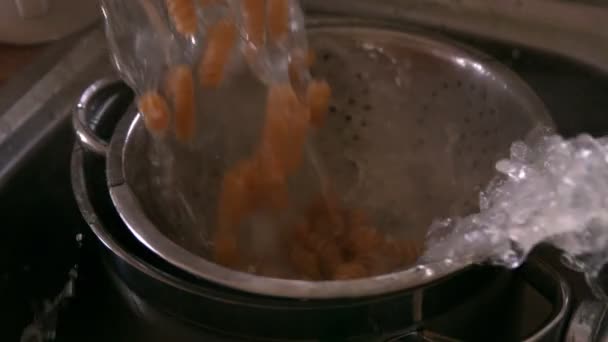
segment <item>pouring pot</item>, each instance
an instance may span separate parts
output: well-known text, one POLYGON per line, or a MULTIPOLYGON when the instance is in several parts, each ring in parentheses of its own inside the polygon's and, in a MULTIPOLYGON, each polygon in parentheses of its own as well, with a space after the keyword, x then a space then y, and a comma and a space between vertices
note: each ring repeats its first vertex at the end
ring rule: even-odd
MULTIPOLYGON (((309 32, 320 37, 326 35, 335 39, 362 42, 376 42, 376 52, 394 46, 404 54, 395 58, 407 58, 413 71, 419 67, 427 73, 420 78, 407 81, 415 85, 409 87, 408 100, 391 111, 394 126, 408 122, 398 118, 410 118, 414 124, 418 113, 422 111, 422 120, 432 120, 427 132, 439 132, 455 146, 462 146, 463 150, 450 150, 446 155, 462 154, 456 161, 460 167, 441 168, 443 173, 453 171, 467 180, 449 192, 455 196, 476 198, 477 188, 487 183, 493 174, 493 165, 499 156, 506 153, 512 141, 522 138, 538 125, 552 128, 552 122, 542 103, 523 81, 496 61, 474 50, 434 37, 363 25, 359 22, 333 21, 314 21, 309 32), (425 114, 432 103, 451 111, 452 117, 425 114), (459 91, 476 92, 467 99, 461 97, 459 91), (443 98, 437 94, 440 90, 446 94, 443 98), (472 110, 478 117, 471 117, 472 110)), ((151 251, 176 268, 198 279, 252 294, 295 299, 331 299, 371 297, 404 290, 412 290, 435 282, 451 274, 457 273, 469 267, 440 263, 431 268, 416 267, 387 274, 355 280, 335 281, 304 281, 264 277, 225 268, 185 248, 178 240, 170 238, 150 215, 142 203, 155 194, 133 189, 144 176, 146 166, 141 157, 148 137, 141 116, 132 105, 117 124, 109 143, 97 136, 90 126, 87 117, 93 109, 94 99, 121 82, 116 79, 104 79, 90 86, 83 94, 74 113, 73 121, 78 138, 85 149, 104 157, 108 190, 118 214, 135 237, 151 251)), ((402 151, 406 155, 425 150, 423 146, 414 144, 409 151, 402 151)), ((379 112, 388 112, 382 105, 383 97, 372 104, 379 112)), ((402 81, 391 80, 395 92, 402 88, 402 81)), ((443 202, 446 208, 454 208, 447 197, 432 205, 443 202)), ((428 158, 433 158, 435 164, 439 163, 438 154, 427 152, 428 158)), ((366 59, 359 59, 357 68, 365 67, 366 59)), ((439 185, 446 182, 439 174, 436 178, 439 185)), ((408 148, 392 142, 400 151, 408 148)), ((424 178, 433 178, 432 174, 423 172, 424 178)), ((421 198, 413 197, 411 203, 420 202, 421 198)), ((396 132, 398 136, 407 135, 406 131, 396 132)), ((340 57, 340 51, 334 51, 334 57, 340 57)), ((194 240, 187 236, 180 241, 194 240)), ((461 203, 465 208, 471 202, 461 203)), ((433 142, 429 145, 444 146, 433 142)), ((388 89, 378 89, 386 93, 388 89)))

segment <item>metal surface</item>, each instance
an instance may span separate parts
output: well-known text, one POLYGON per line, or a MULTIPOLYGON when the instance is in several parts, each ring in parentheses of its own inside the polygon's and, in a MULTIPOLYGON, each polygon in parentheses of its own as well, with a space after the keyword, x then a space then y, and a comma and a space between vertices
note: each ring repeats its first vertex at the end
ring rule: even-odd
POLYGON ((54 44, 36 61, 22 72, 16 80, 12 81, 0 90, 0 160, 5 161, 0 164, 0 188, 5 186, 5 181, 9 179, 20 163, 27 159, 36 149, 43 145, 48 134, 58 125, 70 116, 72 108, 83 88, 112 71, 107 59, 103 30, 92 29, 54 44))
MULTIPOLYGON (((492 177, 494 161, 506 154, 512 141, 523 138, 538 124, 551 126, 551 121, 542 104, 525 84, 494 60, 464 47, 452 46, 441 41, 407 33, 371 28, 352 27, 341 21, 332 21, 310 30, 311 45, 323 56, 318 70, 335 88, 335 105, 325 131, 321 130, 315 138, 330 174, 342 181, 341 189, 351 189, 350 198, 368 199, 362 206, 392 219, 396 234, 404 233, 421 237, 433 218, 465 213, 475 209, 477 191, 492 177), (355 164, 354 177, 349 177, 346 167, 355 164), (341 67, 340 73, 331 72, 341 67)), ((260 277, 227 269, 205 259, 209 252, 204 229, 199 226, 175 231, 176 222, 159 220, 171 204, 158 202, 157 188, 147 182, 149 171, 146 160, 147 137, 138 113, 132 110, 120 122, 112 139, 107 160, 110 192, 121 216, 138 239, 153 251, 174 265, 204 279, 245 291, 274 296, 301 298, 329 298, 370 296, 422 285, 456 270, 453 266, 437 265, 430 276, 425 268, 415 268, 366 279, 347 281, 313 282, 260 277)), ((213 205, 188 200, 201 197, 188 182, 200 182, 209 172, 210 164, 196 165, 196 160, 187 165, 190 172, 182 179, 186 201, 205 211, 210 211, 213 205)))
MULTIPOLYGON (((552 302, 553 306, 552 312, 539 329, 519 338, 524 342, 529 342, 556 341, 561 340, 563 327, 567 325, 569 312, 572 304, 572 296, 570 288, 563 278, 553 269, 545 263, 533 257, 532 259, 518 270, 526 281, 548 299, 552 302)), ((390 338, 387 342, 425 341, 432 342, 454 342, 467 341, 467 338, 449 336, 449 334, 434 332, 432 329, 428 330, 422 330, 417 332, 404 334, 390 338)), ((496 331, 494 336, 486 336, 486 340, 497 340, 501 341, 505 340, 505 336, 501 336, 501 331, 496 331)), ((591 342, 596 340, 587 339, 571 340, 567 337, 565 342, 591 342)), ((512 336, 510 340, 514 340, 519 337, 512 336)), ((571 321, 571 326, 577 322, 571 321)), ((502 309, 510 310, 506 307, 502 309)), ((577 312, 581 311, 580 307, 577 312)), ((583 311, 586 311, 583 306, 583 311)))
POLYGON ((536 342, 556 340, 562 336, 563 327, 566 325, 568 315, 571 309, 572 296, 570 288, 563 278, 550 267, 546 263, 542 262, 537 264, 533 263, 525 270, 531 284, 549 298, 554 305, 553 313, 551 319, 538 331, 527 337, 524 342, 536 342))
MULTIPOLYGON (((125 232, 122 225, 114 225, 109 213, 101 204, 100 197, 107 197, 107 189, 103 183, 103 171, 97 167, 99 161, 77 146, 72 155, 72 183, 81 211, 98 239, 103 243, 103 258, 120 293, 138 316, 138 326, 148 327, 141 332, 147 341, 162 341, 169 336, 185 341, 210 340, 226 341, 317 340, 323 335, 329 340, 377 342, 388 340, 395 341, 396 335, 391 330, 401 331, 424 327, 437 316, 445 316, 451 323, 471 331, 469 323, 476 326, 487 321, 496 321, 505 329, 510 329, 510 320, 494 316, 492 308, 501 307, 500 312, 512 312, 511 319, 520 319, 519 306, 512 307, 503 305, 512 299, 503 295, 510 277, 480 278, 473 273, 462 272, 462 282, 454 278, 430 285, 413 293, 408 291, 370 299, 362 298, 343 301, 297 301, 256 296, 238 293, 176 274, 176 270, 167 269, 163 262, 139 246, 127 243, 134 238, 125 232), (428 299, 417 305, 415 300, 402 300, 421 293, 428 299), (407 318, 412 308, 423 306, 418 317, 407 318), (155 335, 153 327, 164 327, 163 335, 155 335), (452 309, 462 307, 462 303, 466 304, 465 315, 452 309), (273 329, 265 329, 269 322, 273 322, 273 329), (346 339, 349 333, 360 337, 346 339), (364 331, 371 335, 356 335, 364 331), (457 298, 460 305, 450 301, 457 298), (209 336, 208 330, 215 331, 209 336), (343 331, 341 327, 350 327, 343 331)), ((548 317, 536 317, 541 327, 527 334, 525 341, 556 341, 570 304, 568 285, 550 267, 535 259, 516 272, 542 294, 553 308, 548 317)), ((448 337, 445 333, 424 333, 428 341, 460 341, 469 339, 448 337)), ((525 306, 535 302, 528 297, 518 297, 525 306)), ((122 334, 138 341, 140 336, 130 331, 122 334)), ((107 205, 113 206, 108 198, 107 205)))
POLYGON ((99 80, 89 86, 80 98, 76 106, 72 120, 76 135, 82 145, 83 144, 88 150, 101 155, 106 155, 108 152, 108 143, 95 134, 90 127, 89 119, 86 115, 92 111, 91 105, 94 101, 93 97, 102 96, 101 92, 109 90, 118 83, 116 79, 107 78, 105 79, 99 80))
POLYGON ((607 315, 608 311, 608 305, 606 302, 592 301, 585 301, 580 304, 572 317, 566 334, 565 341, 570 342, 598 342, 605 341, 608 337, 608 319, 607 315))

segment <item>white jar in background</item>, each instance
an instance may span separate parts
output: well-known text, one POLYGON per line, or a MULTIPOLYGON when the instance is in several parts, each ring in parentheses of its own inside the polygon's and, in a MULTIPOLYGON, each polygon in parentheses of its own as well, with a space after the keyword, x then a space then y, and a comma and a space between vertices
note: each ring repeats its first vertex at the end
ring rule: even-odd
POLYGON ((59 39, 84 28, 100 18, 101 12, 98 0, 0 0, 0 43, 25 44, 34 44, 59 39))

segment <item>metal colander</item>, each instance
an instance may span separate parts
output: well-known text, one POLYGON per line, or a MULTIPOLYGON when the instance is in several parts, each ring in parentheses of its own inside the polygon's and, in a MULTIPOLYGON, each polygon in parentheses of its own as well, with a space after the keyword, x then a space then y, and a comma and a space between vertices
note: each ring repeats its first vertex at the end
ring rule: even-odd
MULTIPOLYGON (((324 177, 329 177, 345 205, 359 207, 369 213, 378 228, 394 236, 404 236, 422 241, 429 225, 435 218, 466 214, 477 208, 479 190, 493 177, 495 161, 507 155, 511 142, 522 139, 537 126, 553 126, 543 105, 531 90, 509 70, 487 56, 441 39, 389 29, 333 22, 320 22, 309 27, 309 43, 318 56, 312 74, 324 78, 332 85, 333 93, 326 124, 312 135, 311 144, 315 157, 309 159, 322 166, 324 177)), ((228 125, 235 130, 229 136, 211 133, 199 137, 193 150, 170 143, 160 145, 148 137, 140 117, 133 110, 123 119, 113 137, 108 158, 109 190, 120 214, 134 234, 149 248, 174 265, 200 277, 245 291, 276 296, 319 298, 369 295, 416 286, 441 276, 441 270, 430 276, 420 277, 416 269, 401 270, 389 275, 350 281, 311 282, 263 277, 227 269, 210 261, 210 236, 214 228, 218 189, 223 170, 233 161, 249 153, 260 129, 262 111, 251 108, 263 108, 264 90, 252 77, 233 75, 238 88, 220 89, 205 102, 207 116, 201 120, 209 132, 225 132, 228 125), (177 179, 170 188, 159 186, 163 177, 177 179), (234 152, 219 155, 218 150, 234 152)), ((267 249, 272 238, 257 230, 250 239, 267 249)), ((318 165, 309 162, 309 168, 318 171, 318 165)))
POLYGON ((317 146, 330 173, 334 175, 347 202, 364 207, 383 228, 422 237, 433 219, 465 214, 477 209, 479 191, 494 176, 494 163, 506 154, 512 141, 523 138, 536 124, 548 124, 550 120, 542 105, 527 87, 495 62, 478 54, 472 54, 423 37, 401 33, 364 29, 329 28, 313 31, 311 41, 321 57, 313 72, 328 78, 334 90, 334 98, 328 123, 319 133, 317 146))

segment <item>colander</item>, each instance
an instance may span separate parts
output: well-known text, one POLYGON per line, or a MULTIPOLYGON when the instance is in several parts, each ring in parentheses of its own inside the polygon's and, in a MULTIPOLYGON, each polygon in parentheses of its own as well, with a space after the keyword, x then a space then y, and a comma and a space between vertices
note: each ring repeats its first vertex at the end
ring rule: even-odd
MULTIPOLYGON (((423 242, 428 227, 435 218, 466 214, 476 210, 479 190, 494 177, 494 162, 507 155, 512 142, 524 138, 537 127, 554 127, 551 119, 542 103, 528 86, 509 70, 490 57, 444 38, 384 25, 338 20, 315 20, 308 27, 309 43, 318 56, 312 73, 327 80, 334 90, 327 121, 313 136, 312 141, 318 159, 346 205, 355 205, 369 212, 377 226, 391 236, 403 236, 423 242)), ((225 268, 211 261, 209 239, 213 225, 200 225, 195 229, 182 223, 184 218, 204 218, 214 211, 217 200, 216 192, 203 190, 216 188, 221 175, 212 153, 202 154, 197 158, 188 151, 174 150, 174 158, 189 160, 189 167, 179 169, 181 210, 167 210, 176 206, 164 202, 150 175, 154 168, 148 157, 156 145, 146 132, 141 115, 132 107, 118 124, 109 144, 94 135, 85 123, 84 118, 91 94, 118 81, 109 78, 93 85, 83 95, 74 116, 75 129, 84 147, 106 156, 109 191, 115 206, 128 227, 143 244, 173 265, 201 278, 242 291, 269 296, 313 299, 370 296, 420 286, 458 270, 462 266, 438 265, 431 270, 418 266, 364 279, 337 281, 308 281, 266 277, 225 268)), ((235 112, 247 110, 265 99, 257 89, 247 89, 250 83, 244 81, 238 96, 218 97, 209 101, 209 113, 218 108, 235 112)), ((239 118, 242 127, 254 126, 256 118, 251 114, 251 122, 239 118)), ((227 137, 232 142, 242 137, 227 137)))

